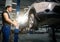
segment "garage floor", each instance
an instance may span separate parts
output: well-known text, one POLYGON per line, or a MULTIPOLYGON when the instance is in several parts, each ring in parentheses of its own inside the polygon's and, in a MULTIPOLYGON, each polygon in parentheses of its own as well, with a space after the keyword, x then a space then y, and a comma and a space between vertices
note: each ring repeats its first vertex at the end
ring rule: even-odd
MULTIPOLYGON (((19 42, 52 42, 52 38, 50 37, 48 33, 36 34, 32 34, 26 33, 28 34, 21 34, 17 35, 19 36, 19 42)), ((60 35, 60 33, 55 33, 58 34, 56 37, 57 38, 57 42, 60 42, 60 36, 57 36, 60 35)), ((10 39, 11 37, 10 42, 13 42, 14 37, 12 36, 15 34, 12 33, 10 37, 10 39)), ((0 34, 0 42, 2 42, 2 34, 0 34)))

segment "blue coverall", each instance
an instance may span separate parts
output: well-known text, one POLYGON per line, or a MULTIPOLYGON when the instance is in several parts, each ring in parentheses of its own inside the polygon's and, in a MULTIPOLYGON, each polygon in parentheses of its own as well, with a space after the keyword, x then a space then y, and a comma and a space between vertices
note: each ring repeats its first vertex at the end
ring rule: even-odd
MULTIPOLYGON (((3 39, 2 42, 9 42, 9 38, 11 29, 10 30, 11 26, 9 25, 4 25, 2 28, 3 35, 3 39)), ((18 37, 19 31, 20 30, 16 29, 14 31, 14 42, 18 42, 18 37)))
POLYGON ((2 42, 9 42, 10 30, 11 30, 10 27, 12 26, 8 25, 3 25, 2 28, 3 38, 2 42))

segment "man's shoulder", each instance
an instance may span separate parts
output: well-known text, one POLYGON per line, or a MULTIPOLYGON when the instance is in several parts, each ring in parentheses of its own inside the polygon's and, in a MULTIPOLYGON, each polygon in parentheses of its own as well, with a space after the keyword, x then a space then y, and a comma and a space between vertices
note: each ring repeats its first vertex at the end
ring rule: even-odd
POLYGON ((7 13, 9 13, 7 11, 3 11, 2 14, 7 13))

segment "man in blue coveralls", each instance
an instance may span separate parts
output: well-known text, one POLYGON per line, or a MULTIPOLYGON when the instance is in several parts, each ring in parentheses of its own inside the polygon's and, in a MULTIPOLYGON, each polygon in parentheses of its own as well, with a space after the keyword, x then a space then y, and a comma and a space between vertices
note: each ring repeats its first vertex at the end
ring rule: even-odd
MULTIPOLYGON (((11 20, 9 15, 10 15, 10 12, 12 12, 12 7, 8 5, 6 8, 6 10, 5 11, 3 11, 3 13, 2 13, 2 22, 3 22, 3 26, 2 26, 3 39, 2 42, 9 42, 10 30, 11 30, 11 23, 13 25, 16 27, 18 26, 18 23, 16 21, 13 21, 11 20)), ((16 36, 16 35, 15 36, 16 36)), ((15 37, 16 38, 16 37, 15 37)))

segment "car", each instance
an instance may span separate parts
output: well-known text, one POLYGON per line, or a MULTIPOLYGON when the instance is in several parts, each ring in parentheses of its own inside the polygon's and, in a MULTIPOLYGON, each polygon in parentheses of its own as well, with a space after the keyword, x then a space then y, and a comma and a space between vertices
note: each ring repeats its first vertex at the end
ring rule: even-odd
POLYGON ((37 26, 46 25, 51 25, 60 24, 59 20, 60 22, 60 3, 52 2, 37 2, 39 3, 34 3, 30 6, 29 7, 27 11, 25 12, 23 16, 19 16, 18 15, 17 20, 20 25, 20 28, 26 28, 24 27, 28 28, 37 29, 39 27, 37 26), (20 18, 20 22, 19 20, 20 18))

